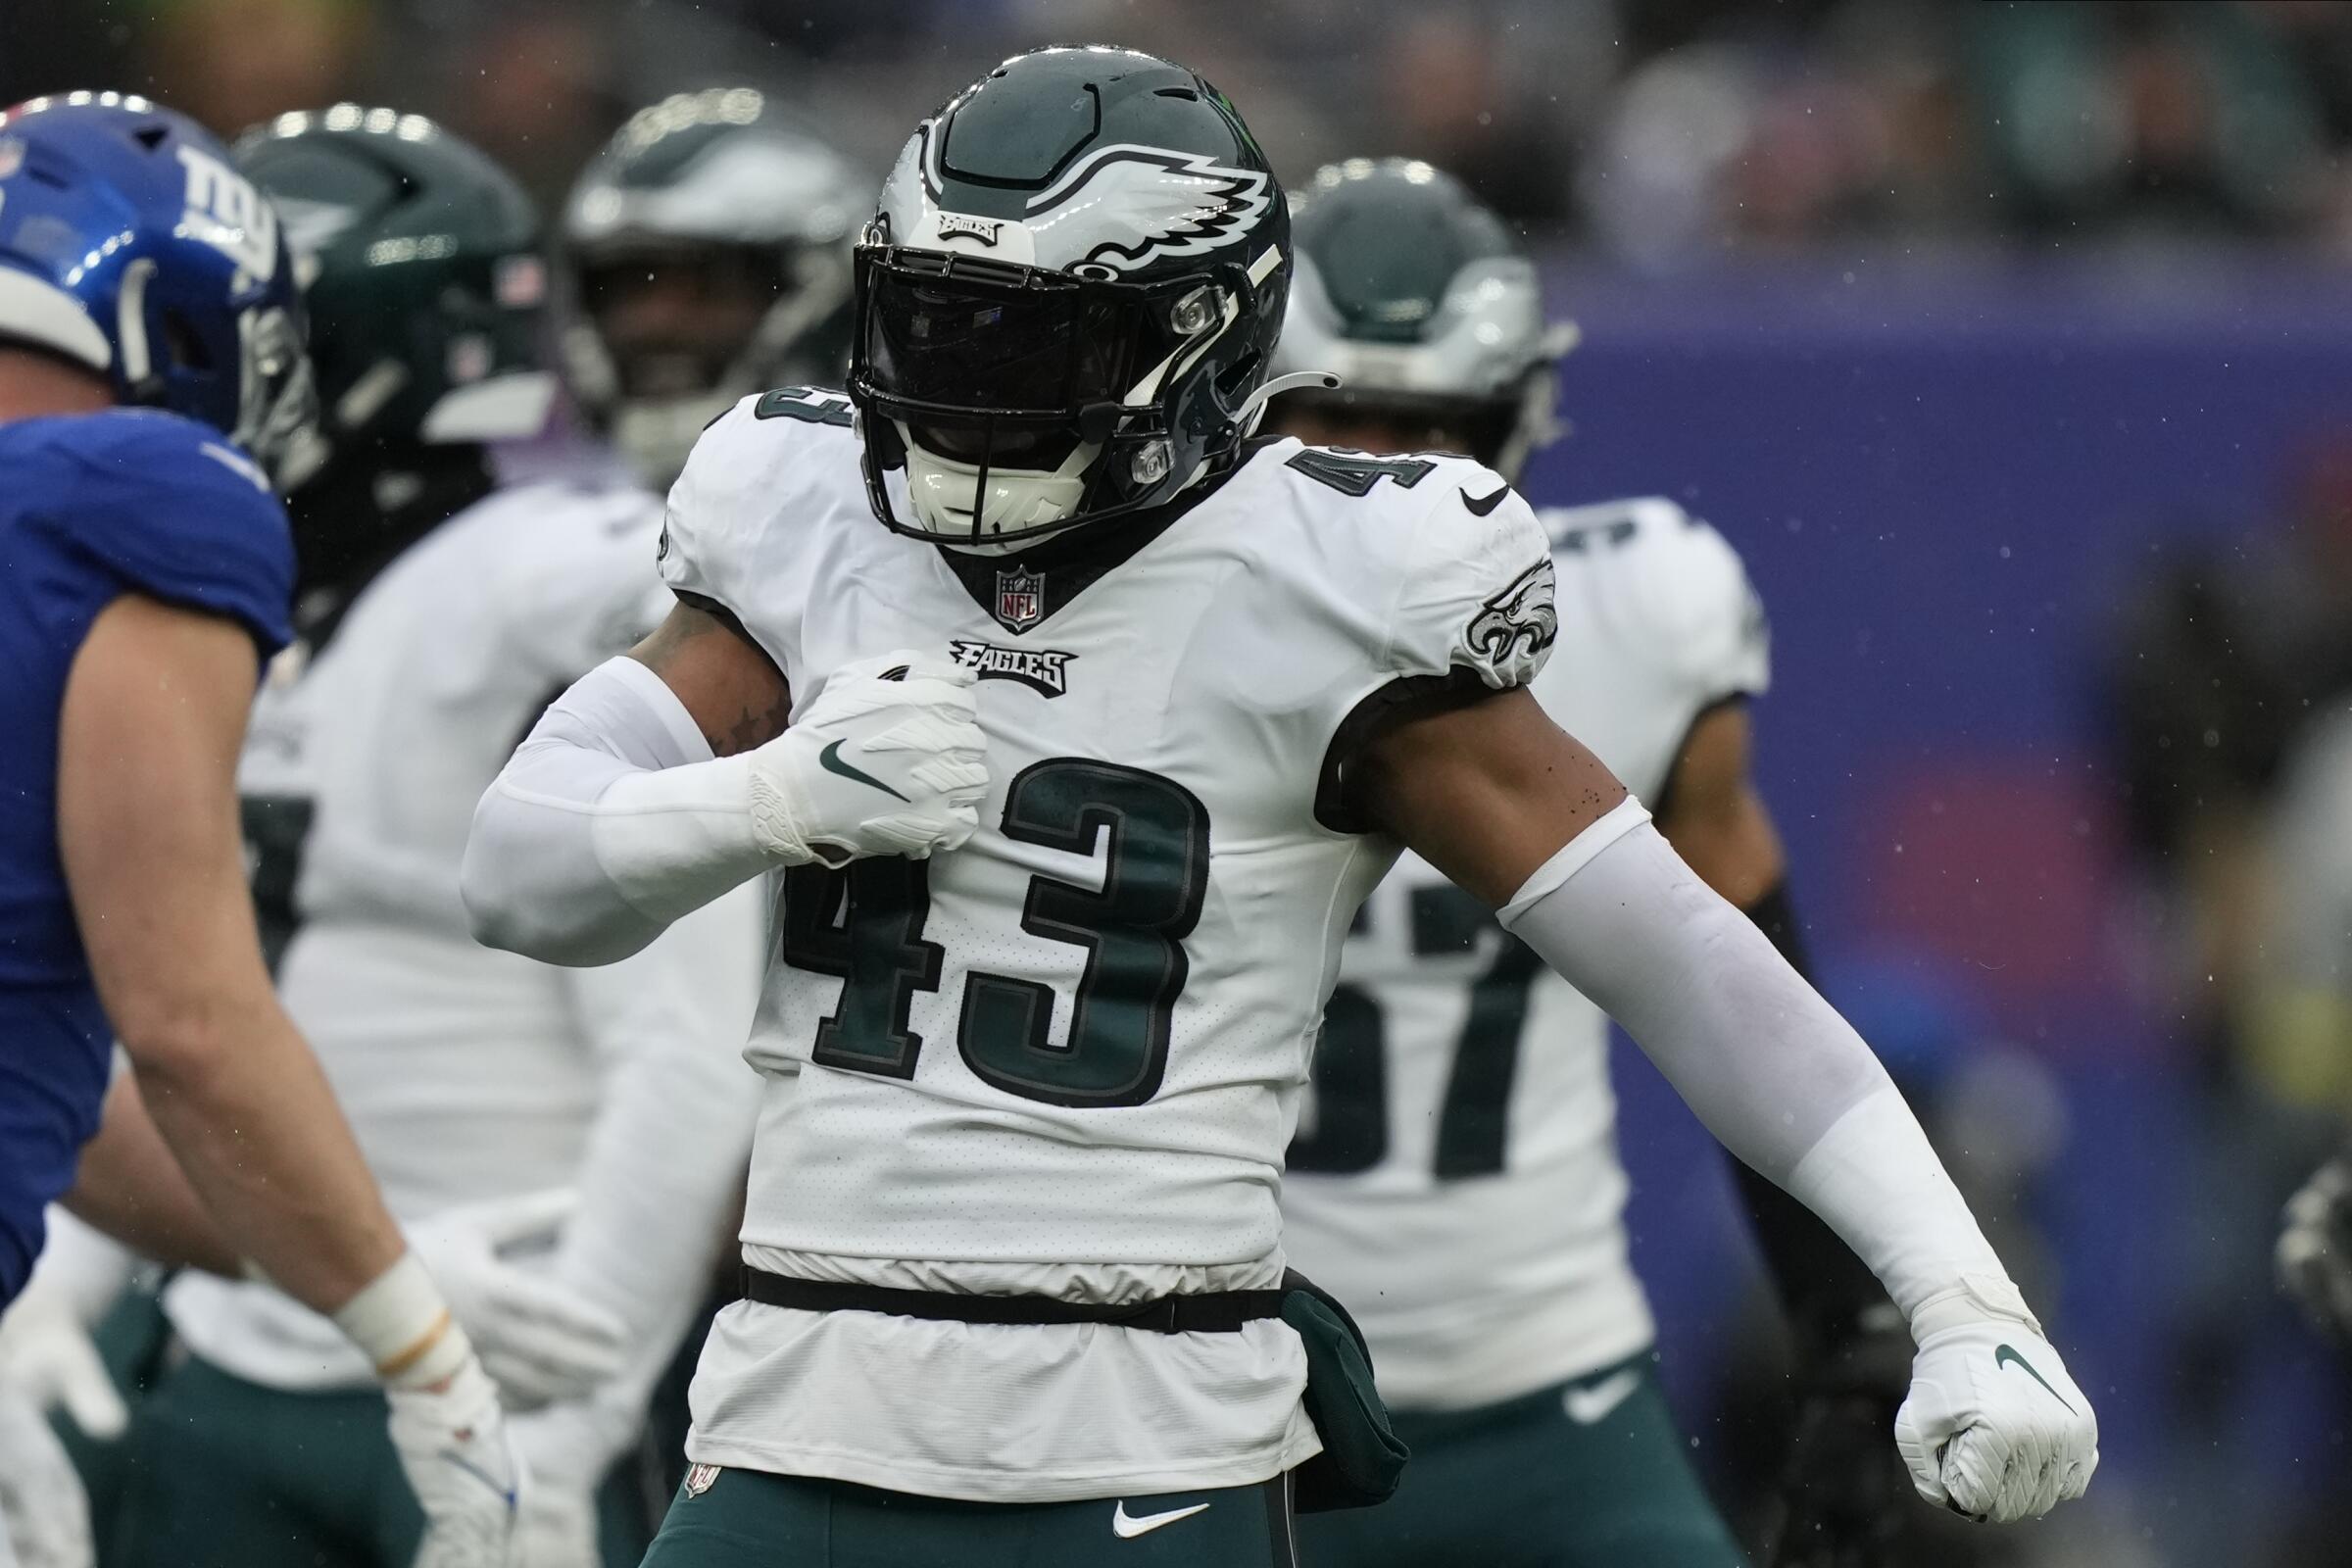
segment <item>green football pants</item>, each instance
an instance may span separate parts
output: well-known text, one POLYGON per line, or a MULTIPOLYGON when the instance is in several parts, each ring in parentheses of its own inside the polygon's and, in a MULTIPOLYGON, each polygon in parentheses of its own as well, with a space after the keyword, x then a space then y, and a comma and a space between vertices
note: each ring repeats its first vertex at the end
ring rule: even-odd
POLYGON ((1412 1450, 1398 1494, 1379 1507, 1305 1515, 1298 1522, 1300 1557, 1306 1568, 1733 1568, 1745 1561, 1688 1462, 1686 1449, 1645 1354, 1590 1376, 1496 1405, 1446 1413, 1392 1412, 1396 1433, 1412 1450))
POLYGON ((1287 1478, 1243 1488, 1048 1504, 980 1503, 897 1493, 826 1480, 744 1470, 696 1468, 673 1501, 642 1568, 1098 1568, 1108 1563, 1116 1568, 1295 1568, 1287 1478))
MULTIPOLYGON (((134 1416, 118 1514, 108 1535, 107 1568, 411 1568, 424 1522, 387 1435, 384 1397, 373 1390, 309 1394, 264 1389, 191 1356, 165 1374, 134 1416)), ((636 1561, 647 1538, 643 1507, 617 1476, 599 1493, 605 1568, 625 1568, 636 1561)))

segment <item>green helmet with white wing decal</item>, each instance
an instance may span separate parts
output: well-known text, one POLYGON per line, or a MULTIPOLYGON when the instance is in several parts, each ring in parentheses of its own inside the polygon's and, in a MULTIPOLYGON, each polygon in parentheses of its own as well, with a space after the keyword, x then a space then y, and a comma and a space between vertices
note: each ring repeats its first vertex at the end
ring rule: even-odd
POLYGON ((1230 102, 1192 71, 1138 52, 1096 47, 1044 49, 1008 60, 921 124, 903 150, 857 253, 857 323, 849 390, 860 413, 869 495, 880 519, 898 531, 968 548, 1006 545, 1157 506, 1232 465, 1257 416, 1290 281, 1288 206, 1266 159, 1230 102))

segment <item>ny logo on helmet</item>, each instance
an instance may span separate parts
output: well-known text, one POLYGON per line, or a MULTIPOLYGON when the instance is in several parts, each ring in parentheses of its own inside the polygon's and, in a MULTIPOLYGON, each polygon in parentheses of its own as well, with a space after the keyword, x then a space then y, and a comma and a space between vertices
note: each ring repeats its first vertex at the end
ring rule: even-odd
POLYGON ((192 236, 222 252, 239 266, 241 285, 246 281, 269 282, 276 268, 278 232, 276 212, 249 181, 227 165, 197 148, 183 144, 175 150, 186 173, 184 223, 192 236))
POLYGON ((1038 623, 1043 617, 1044 578, 1039 574, 1022 570, 1001 571, 997 575, 997 617, 1009 631, 1021 632, 1038 623))

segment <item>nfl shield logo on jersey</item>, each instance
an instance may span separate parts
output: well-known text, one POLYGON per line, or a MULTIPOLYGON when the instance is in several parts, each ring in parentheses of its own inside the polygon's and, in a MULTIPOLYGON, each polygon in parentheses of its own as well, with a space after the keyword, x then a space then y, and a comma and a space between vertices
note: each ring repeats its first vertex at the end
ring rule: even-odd
POLYGON ((1043 617, 1044 579, 1042 575, 1024 570, 999 571, 997 578, 998 593, 996 616, 1009 631, 1021 632, 1038 623, 1043 617))

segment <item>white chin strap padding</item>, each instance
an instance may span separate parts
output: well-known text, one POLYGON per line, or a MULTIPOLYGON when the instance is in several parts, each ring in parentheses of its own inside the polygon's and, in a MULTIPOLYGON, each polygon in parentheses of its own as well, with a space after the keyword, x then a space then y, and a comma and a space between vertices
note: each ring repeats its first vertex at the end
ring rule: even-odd
POLYGON ((1057 467, 1050 471, 989 465, 986 496, 979 495, 980 466, 937 455, 920 446, 903 422, 897 425, 906 452, 906 475, 909 504, 922 530, 950 540, 981 539, 1048 524, 1071 515, 1084 495, 1087 471, 1102 450, 1100 443, 1079 443, 1057 467))

